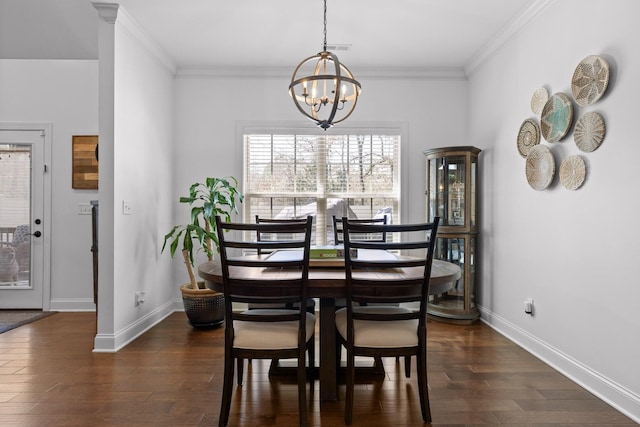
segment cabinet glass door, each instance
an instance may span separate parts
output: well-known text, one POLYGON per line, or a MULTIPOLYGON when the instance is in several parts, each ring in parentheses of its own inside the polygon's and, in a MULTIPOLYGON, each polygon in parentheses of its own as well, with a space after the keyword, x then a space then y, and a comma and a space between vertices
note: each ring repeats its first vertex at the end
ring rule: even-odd
POLYGON ((441 226, 460 226, 464 227, 465 223, 465 156, 459 157, 443 157, 431 159, 430 170, 430 188, 429 190, 431 211, 429 213, 431 222, 438 215, 441 219, 441 226))
POLYGON ((435 306, 429 307, 434 311, 440 313, 446 313, 450 315, 457 313, 467 313, 471 311, 475 308, 474 286, 475 280, 475 258, 476 240, 475 236, 469 235, 461 235, 450 237, 438 237, 436 244, 435 259, 443 260, 458 265, 462 273, 460 279, 454 283, 452 289, 445 293, 430 296, 430 303, 435 306))

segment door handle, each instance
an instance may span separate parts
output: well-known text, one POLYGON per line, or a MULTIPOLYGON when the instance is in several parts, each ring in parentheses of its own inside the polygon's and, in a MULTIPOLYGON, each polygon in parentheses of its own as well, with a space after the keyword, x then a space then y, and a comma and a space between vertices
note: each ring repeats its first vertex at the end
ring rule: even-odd
POLYGON ((32 233, 33 236, 38 237, 38 238, 42 236, 42 233, 39 231, 34 231, 36 232, 32 233))

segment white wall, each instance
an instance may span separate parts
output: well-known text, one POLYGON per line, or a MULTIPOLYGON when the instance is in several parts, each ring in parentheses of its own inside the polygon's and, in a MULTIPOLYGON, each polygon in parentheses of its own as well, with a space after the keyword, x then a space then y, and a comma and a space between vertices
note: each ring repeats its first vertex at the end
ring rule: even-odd
POLYGON ((531 21, 525 28, 472 73, 469 79, 469 143, 481 148, 481 253, 479 301, 483 319, 636 419, 640 421, 640 375, 636 372, 640 351, 638 306, 640 297, 635 268, 639 252, 636 242, 640 239, 640 229, 635 226, 634 213, 640 206, 634 173, 640 152, 635 124, 640 110, 637 101, 640 83, 636 77, 640 71, 640 54, 637 48, 640 32, 636 19, 640 12, 640 3, 634 0, 555 0, 531 21), (563 92, 571 97, 570 83, 575 67, 582 59, 591 54, 601 55, 608 60, 612 73, 606 96, 589 107, 579 107, 574 102, 574 121, 586 111, 597 111, 604 117, 608 133, 602 145, 593 153, 583 153, 575 146, 572 132, 561 142, 550 144, 542 140, 553 152, 557 169, 567 155, 580 155, 587 164, 587 177, 583 186, 575 191, 566 190, 556 177, 550 188, 541 192, 531 189, 525 178, 525 162, 516 149, 516 138, 522 120, 535 116, 530 109, 531 96, 538 87, 545 86, 552 93, 563 92), (529 317, 522 311, 525 298, 534 298, 535 314, 529 317))
MULTIPOLYGON (((175 158, 176 175, 173 195, 176 220, 188 218, 188 211, 177 204, 178 197, 187 193, 189 185, 206 177, 232 175, 242 180, 242 125, 258 121, 262 124, 285 125, 315 129, 315 125, 298 112, 287 91, 291 76, 283 74, 279 77, 255 77, 233 78, 229 77, 181 76, 176 79, 176 144, 180 147, 175 158)), ((327 132, 357 126, 377 126, 390 123, 400 124, 408 129, 408 137, 402 141, 403 170, 406 206, 402 213, 404 221, 424 221, 425 209, 424 185, 425 161, 423 150, 439 146, 464 145, 466 132, 466 80, 458 78, 383 78, 358 75, 358 70, 352 70, 364 88, 352 117, 327 132)), ((186 271, 178 268, 176 280, 186 281, 186 271)))
POLYGON ((98 95, 98 62, 91 60, 0 60, 0 122, 52 122, 52 156, 50 168, 52 187, 52 225, 46 228, 51 230, 51 310, 94 310, 91 244, 91 216, 77 214, 77 205, 98 198, 95 190, 72 190, 72 135, 94 135, 98 133, 97 99, 98 95))
POLYGON ((119 8, 115 24, 100 20, 100 146, 101 162, 100 221, 100 288, 98 333, 95 340, 95 351, 110 351, 117 350, 175 309, 179 294, 178 286, 170 281, 171 267, 168 255, 160 255, 162 238, 172 225, 170 191, 174 174, 173 153, 173 66, 158 48, 139 29, 122 8, 119 8), (146 293, 146 300, 142 305, 135 306, 135 294, 138 290, 146 293), (125 201, 131 208, 131 214, 124 215, 122 206, 125 201))

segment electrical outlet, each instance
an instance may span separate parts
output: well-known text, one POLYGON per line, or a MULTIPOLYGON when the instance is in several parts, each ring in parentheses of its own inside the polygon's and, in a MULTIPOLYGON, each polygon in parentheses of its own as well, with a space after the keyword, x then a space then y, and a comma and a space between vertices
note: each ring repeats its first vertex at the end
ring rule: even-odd
POLYGON ((135 294, 135 306, 139 306, 141 304, 145 302, 145 292, 143 291, 137 291, 135 294))
POLYGON ((90 204, 78 204, 77 207, 77 214, 80 215, 91 215, 92 213, 92 205, 90 204))
POLYGON ((122 203, 122 214, 125 215, 131 215, 132 213, 132 206, 130 202, 125 200, 123 200, 122 203))

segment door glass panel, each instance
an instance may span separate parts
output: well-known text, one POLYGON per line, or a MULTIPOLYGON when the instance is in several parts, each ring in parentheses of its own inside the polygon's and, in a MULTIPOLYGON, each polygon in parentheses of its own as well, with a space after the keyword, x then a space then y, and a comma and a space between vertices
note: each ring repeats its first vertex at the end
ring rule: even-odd
POLYGON ((31 254, 30 205, 31 197, 31 145, 25 144, 0 144, 0 287, 23 288, 31 288, 30 276, 31 254))

